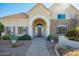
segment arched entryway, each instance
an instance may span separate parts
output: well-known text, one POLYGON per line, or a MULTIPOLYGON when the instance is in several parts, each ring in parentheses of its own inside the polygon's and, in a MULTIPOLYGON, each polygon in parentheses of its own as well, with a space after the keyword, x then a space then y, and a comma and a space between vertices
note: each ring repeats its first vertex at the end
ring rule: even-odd
POLYGON ((45 36, 46 28, 46 23, 43 19, 39 18, 38 19, 34 19, 36 20, 34 21, 32 27, 33 25, 33 36, 45 36))

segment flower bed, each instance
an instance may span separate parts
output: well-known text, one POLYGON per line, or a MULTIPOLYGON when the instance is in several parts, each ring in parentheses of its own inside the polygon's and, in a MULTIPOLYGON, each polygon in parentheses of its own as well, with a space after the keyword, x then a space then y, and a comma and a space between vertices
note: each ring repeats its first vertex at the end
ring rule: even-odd
MULTIPOLYGON (((76 52, 75 49, 66 46, 60 46, 59 44, 56 48, 61 56, 75 56, 76 55, 76 52), (75 53, 75 54, 74 53, 75 53)), ((77 54, 78 55, 79 52, 77 54)), ((79 50, 78 50, 79 51, 79 50)))
POLYGON ((79 56, 79 50, 75 50, 67 52, 63 55, 66 56, 79 56))

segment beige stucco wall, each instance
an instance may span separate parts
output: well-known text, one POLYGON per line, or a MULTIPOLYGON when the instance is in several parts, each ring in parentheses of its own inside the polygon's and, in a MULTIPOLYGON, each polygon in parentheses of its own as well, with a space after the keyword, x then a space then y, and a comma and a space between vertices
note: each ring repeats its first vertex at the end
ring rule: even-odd
POLYGON ((40 19, 39 18, 44 20, 46 23, 45 36, 48 36, 50 33, 50 14, 51 14, 49 10, 44 7, 43 5, 39 4, 38 3, 36 7, 35 7, 28 13, 29 17, 29 33, 32 37, 34 34, 33 33, 33 29, 32 25, 36 19, 40 19))
MULTIPOLYGON (((71 29, 73 26, 71 21, 73 21, 70 19, 75 18, 78 20, 79 18, 79 12, 75 7, 70 4, 67 4, 57 3, 55 4, 54 4, 49 8, 52 12, 52 14, 50 18, 51 18, 51 24, 50 29, 50 33, 56 33, 56 27, 59 25, 67 25, 68 29, 71 29), (63 12, 66 16, 66 20, 65 18, 64 21, 60 21, 57 19, 57 15, 60 14, 62 14, 63 12)), ((77 26, 79 25, 78 23, 77 26)))
MULTIPOLYGON (((18 34, 18 26, 20 26, 24 27, 28 26, 29 21, 28 20, 27 18, 12 18, 8 17, 10 18, 6 17, 8 18, 3 18, 2 21, 2 23, 4 26, 5 27, 7 26, 11 27, 11 31, 13 32, 13 26, 15 26, 15 32, 16 30, 15 34, 20 35, 26 34, 25 33, 25 32, 22 34, 18 34)), ((4 31, 4 33, 5 33, 5 32, 4 31)), ((4 28, 4 29, 5 29, 5 28, 4 28)))
POLYGON ((2 19, 2 24, 5 26, 14 26, 23 25, 28 26, 28 22, 29 23, 27 18, 6 18, 2 19))
POLYGON ((51 11, 45 7, 45 6, 40 3, 39 3, 31 9, 28 13, 29 16, 34 15, 39 14, 37 13, 41 14, 41 16, 43 12, 45 16, 45 14, 50 15, 51 13, 51 11), (41 13, 39 13, 39 12, 40 12, 41 13), (36 13, 37 14, 35 14, 35 13, 36 13))
POLYGON ((66 15, 66 19, 70 19, 75 16, 73 15, 77 15, 79 12, 73 5, 65 3, 57 3, 53 5, 49 8, 52 12, 51 19, 57 19, 57 15, 59 14, 63 14, 62 13, 66 15))
POLYGON ((51 19, 50 31, 50 34, 56 33, 57 27, 59 25, 67 25, 68 21, 67 23, 68 20, 64 21, 60 21, 56 19, 51 19))

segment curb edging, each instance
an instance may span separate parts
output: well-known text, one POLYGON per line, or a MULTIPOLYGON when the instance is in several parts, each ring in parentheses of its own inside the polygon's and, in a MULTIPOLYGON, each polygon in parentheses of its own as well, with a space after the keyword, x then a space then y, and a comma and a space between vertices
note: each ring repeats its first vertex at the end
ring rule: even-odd
POLYGON ((58 46, 56 44, 54 50, 57 56, 61 56, 56 47, 58 46))

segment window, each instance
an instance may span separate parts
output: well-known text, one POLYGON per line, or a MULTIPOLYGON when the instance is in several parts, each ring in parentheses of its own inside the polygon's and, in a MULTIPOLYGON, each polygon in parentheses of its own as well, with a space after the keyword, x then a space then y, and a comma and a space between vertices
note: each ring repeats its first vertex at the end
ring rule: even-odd
POLYGON ((57 34, 64 34, 66 31, 66 27, 62 26, 58 26, 60 27, 57 27, 57 32, 56 30, 57 34))
POLYGON ((65 14, 58 14, 57 17, 59 19, 65 19, 65 14))
POLYGON ((7 34, 11 34, 11 27, 7 26, 6 28, 5 26, 5 33, 7 34))
POLYGON ((24 27, 20 26, 19 28, 18 26, 18 34, 23 34, 24 33, 28 34, 28 27, 24 27))
POLYGON ((18 27, 18 34, 23 34, 24 30, 23 27, 18 27))

